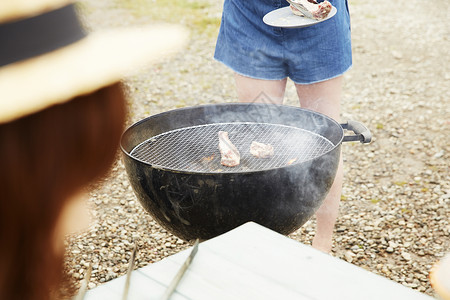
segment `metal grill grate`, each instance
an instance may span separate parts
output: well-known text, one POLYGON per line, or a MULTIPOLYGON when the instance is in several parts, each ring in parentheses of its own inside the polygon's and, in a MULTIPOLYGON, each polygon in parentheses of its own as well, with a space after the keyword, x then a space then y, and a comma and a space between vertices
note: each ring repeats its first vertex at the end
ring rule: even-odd
POLYGON ((130 156, 155 166, 173 170, 193 172, 211 173, 220 172, 239 172, 258 171, 281 167, 291 164, 295 164, 318 157, 332 149, 334 145, 327 139, 315 133, 299 128, 275 124, 257 123, 244 123, 219 123, 183 128, 166 132, 150 138, 137 146, 131 151, 130 156), (228 131, 231 142, 239 149, 241 157, 240 165, 236 167, 226 167, 220 164, 221 155, 218 146, 218 131, 228 131), (274 156, 267 159, 256 158, 249 152, 252 141, 270 144, 274 147, 274 156))

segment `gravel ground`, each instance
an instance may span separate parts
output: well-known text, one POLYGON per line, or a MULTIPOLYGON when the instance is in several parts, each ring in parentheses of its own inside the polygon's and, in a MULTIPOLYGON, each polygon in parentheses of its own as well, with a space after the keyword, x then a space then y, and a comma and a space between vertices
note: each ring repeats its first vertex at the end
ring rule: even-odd
MULTIPOLYGON (((448 49, 450 49, 450 5, 448 0, 436 0, 429 6, 429 0, 409 0, 407 6, 401 1, 380 0, 376 1, 351 0, 354 67, 346 74, 343 103, 343 120, 350 119, 360 121, 371 129, 374 139, 370 145, 350 143, 343 144, 343 155, 345 163, 345 180, 339 218, 336 225, 332 255, 424 293, 434 295, 428 277, 431 266, 450 250, 450 193, 449 176, 450 78, 448 49)), ((122 162, 118 159, 110 175, 100 184, 92 188, 90 200, 95 223, 90 231, 68 238, 67 266, 75 279, 82 280, 89 264, 93 262, 93 272, 89 286, 91 288, 124 274, 127 268, 134 242, 138 245, 137 268, 160 260, 191 246, 160 227, 141 207, 130 186, 122 162)), ((232 72, 212 59, 215 45, 215 35, 194 28, 189 46, 183 53, 125 81, 130 98, 129 124, 154 114, 176 108, 211 103, 234 102, 236 98, 232 72)), ((94 30, 125 25, 150 23, 155 21, 153 17, 139 14, 117 1, 95 0, 84 0, 81 6, 87 28, 94 30)), ((311 220, 289 237, 310 245, 315 231, 315 221, 311 220)), ((220 17, 222 1, 204 0, 200 12, 215 20, 220 17)), ((285 104, 298 105, 293 85, 289 81, 285 104)), ((180 18, 180 23, 187 23, 186 19, 180 18)))

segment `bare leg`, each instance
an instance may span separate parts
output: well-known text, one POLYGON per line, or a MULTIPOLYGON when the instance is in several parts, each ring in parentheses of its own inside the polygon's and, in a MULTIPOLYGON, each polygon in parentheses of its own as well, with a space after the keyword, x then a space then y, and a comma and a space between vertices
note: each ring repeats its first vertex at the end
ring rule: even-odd
MULTIPOLYGON (((302 107, 317 111, 329 116, 338 121, 340 120, 340 100, 341 96, 342 76, 325 82, 307 85, 296 85, 297 93, 302 107)), ((332 236, 338 212, 343 178, 342 161, 341 160, 334 183, 322 205, 316 214, 317 224, 317 230, 313 242, 313 247, 322 251, 330 253, 332 244, 332 236)), ((239 101, 244 102, 266 102, 282 104, 286 87, 287 79, 275 81, 254 79, 237 74, 235 74, 236 85, 239 101)))
POLYGON ((282 104, 283 102, 287 80, 288 79, 278 80, 263 80, 246 77, 235 73, 235 78, 238 97, 240 102, 262 102, 267 103, 282 104))
MULTIPOLYGON (((324 114, 340 122, 340 102, 342 90, 342 76, 327 81, 308 85, 296 85, 297 92, 300 102, 302 108, 307 108, 324 114)), ((339 166, 335 180, 323 204, 316 213, 317 227, 316 233, 312 244, 314 248, 329 253, 332 247, 332 238, 334 227, 339 211, 339 204, 341 195, 343 176, 342 157, 339 166)))

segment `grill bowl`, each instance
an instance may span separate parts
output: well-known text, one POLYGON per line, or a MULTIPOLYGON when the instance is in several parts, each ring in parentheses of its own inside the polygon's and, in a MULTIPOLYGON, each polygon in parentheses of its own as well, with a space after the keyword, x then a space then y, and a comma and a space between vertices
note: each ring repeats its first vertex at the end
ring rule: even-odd
MULTIPOLYGON (((334 180, 340 156, 340 148, 344 135, 342 127, 332 119, 318 113, 296 107, 267 104, 234 104, 207 105, 173 110, 149 117, 136 123, 126 130, 122 137, 121 146, 123 154, 123 159, 130 182, 142 206, 160 224, 175 235, 185 240, 200 239, 205 240, 221 234, 249 221, 253 221, 283 234, 288 234, 300 228, 318 209, 326 196, 334 180), (267 124, 296 128, 327 141, 328 147, 314 155, 296 161, 292 164, 246 169, 220 168, 227 170, 184 168, 164 163, 151 163, 151 159, 146 159, 133 153, 137 148, 161 135, 200 126, 214 126, 221 123, 228 124, 238 123, 267 124)), ((214 143, 213 148, 217 148, 218 138, 214 143)), ((212 154, 205 153, 206 157, 212 154)))

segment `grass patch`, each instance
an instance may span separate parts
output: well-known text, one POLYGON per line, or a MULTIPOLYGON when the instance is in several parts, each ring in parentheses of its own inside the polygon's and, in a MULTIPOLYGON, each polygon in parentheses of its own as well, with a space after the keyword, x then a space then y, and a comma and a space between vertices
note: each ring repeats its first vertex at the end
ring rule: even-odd
POLYGON ((403 213, 405 213, 408 214, 413 212, 411 210, 406 208, 402 208, 401 211, 403 213))
POLYGON ((221 19, 218 17, 211 17, 206 14, 206 9, 210 7, 210 3, 200 0, 173 0, 169 1, 165 0, 113 0, 117 6, 128 10, 137 17, 141 17, 146 16, 157 22, 163 22, 181 24, 187 27, 196 33, 204 33, 211 37, 217 35, 221 19))

